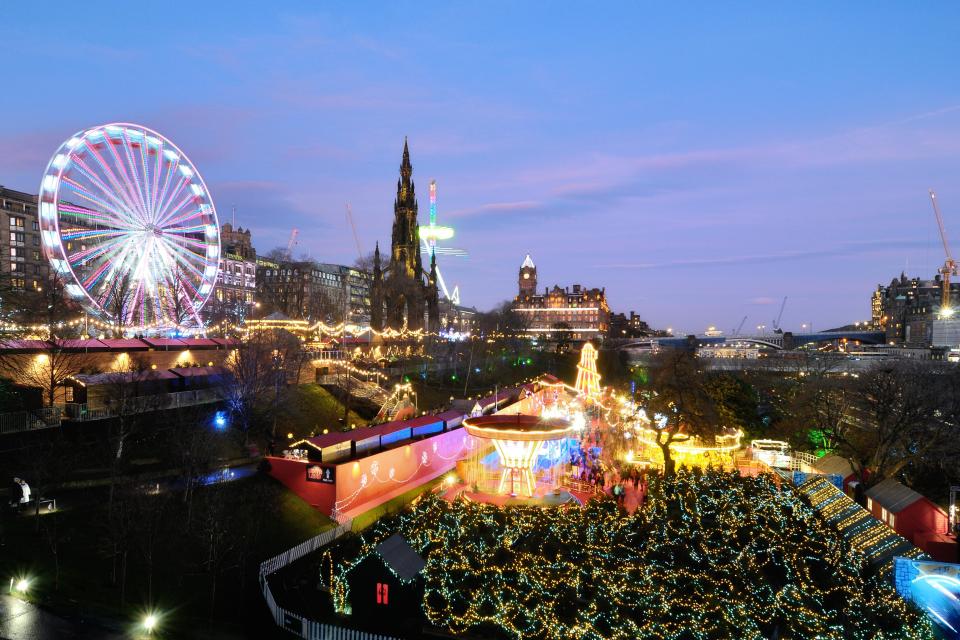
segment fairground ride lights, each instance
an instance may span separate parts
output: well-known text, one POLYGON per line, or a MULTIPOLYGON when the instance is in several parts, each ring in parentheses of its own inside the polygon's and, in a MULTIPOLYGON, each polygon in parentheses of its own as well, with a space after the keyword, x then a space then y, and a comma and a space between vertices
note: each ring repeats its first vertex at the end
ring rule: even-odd
MULTIPOLYGON (((744 434, 742 430, 738 430, 735 434, 724 435, 715 437, 717 442, 716 446, 710 446, 699 444, 699 439, 691 436, 684 440, 671 442, 670 449, 678 453, 697 455, 707 453, 718 453, 734 451, 741 449, 741 439, 744 434), (693 441, 698 444, 686 444, 693 441)), ((656 447, 660 446, 656 438, 658 430, 642 428, 637 430, 637 439, 644 444, 656 447)))

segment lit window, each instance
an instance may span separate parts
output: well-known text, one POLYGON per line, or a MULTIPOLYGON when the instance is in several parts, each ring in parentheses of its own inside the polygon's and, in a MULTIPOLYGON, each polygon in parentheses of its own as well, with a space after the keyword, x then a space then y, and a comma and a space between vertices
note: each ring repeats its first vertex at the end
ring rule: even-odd
POLYGON ((867 497, 867 509, 871 511, 872 511, 873 503, 872 498, 867 497))
POLYGON ((384 605, 388 605, 388 599, 389 585, 385 583, 377 583, 376 594, 377 604, 384 605))

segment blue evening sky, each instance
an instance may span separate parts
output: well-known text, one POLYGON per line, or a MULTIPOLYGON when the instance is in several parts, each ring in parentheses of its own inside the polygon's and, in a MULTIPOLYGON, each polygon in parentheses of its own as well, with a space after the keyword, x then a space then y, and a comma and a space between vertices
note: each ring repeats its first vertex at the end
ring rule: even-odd
POLYGON ((820 329, 868 317, 870 290, 902 271, 931 278, 942 255, 926 189, 938 190, 949 229, 960 252, 960 3, 684 3, 684 11, 636 2, 392 2, 388 3, 208 2, 4 2, 0 49, 0 185, 35 192, 45 164, 59 143, 81 128, 111 121, 134 121, 163 132, 190 156, 211 188, 221 219, 251 227, 260 252, 285 244, 292 227, 301 229, 298 251, 323 261, 352 263, 357 253, 345 216, 345 203, 352 205, 364 251, 388 243, 402 139, 409 135, 422 219, 426 217, 429 178, 438 180, 440 221, 456 227, 455 245, 470 255, 441 261, 448 280, 460 284, 464 302, 486 308, 515 295, 517 269, 528 251, 539 268, 540 284, 605 286, 615 310, 635 310, 657 326, 700 332, 710 323, 729 331, 747 314, 747 325, 770 324, 783 296, 789 296, 783 323, 789 329, 809 321, 820 329))

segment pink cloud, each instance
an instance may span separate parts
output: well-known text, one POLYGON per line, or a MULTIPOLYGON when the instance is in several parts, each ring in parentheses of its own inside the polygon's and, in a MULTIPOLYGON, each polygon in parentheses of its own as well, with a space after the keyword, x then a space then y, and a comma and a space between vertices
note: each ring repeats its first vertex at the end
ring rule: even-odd
POLYGON ((470 208, 467 208, 446 212, 446 216, 454 218, 459 218, 480 215, 485 213, 508 212, 520 211, 534 209, 541 206, 541 202, 529 200, 529 201, 500 202, 494 203, 489 203, 470 208))

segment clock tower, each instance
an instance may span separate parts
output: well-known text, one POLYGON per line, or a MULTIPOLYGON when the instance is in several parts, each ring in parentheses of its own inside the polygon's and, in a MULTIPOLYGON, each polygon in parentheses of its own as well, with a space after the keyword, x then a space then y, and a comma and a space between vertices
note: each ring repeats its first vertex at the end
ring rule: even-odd
POLYGON ((521 298, 535 295, 537 288, 537 269, 529 254, 527 254, 521 266, 519 273, 519 297, 521 298))

